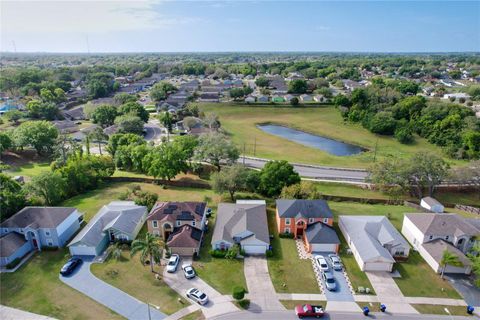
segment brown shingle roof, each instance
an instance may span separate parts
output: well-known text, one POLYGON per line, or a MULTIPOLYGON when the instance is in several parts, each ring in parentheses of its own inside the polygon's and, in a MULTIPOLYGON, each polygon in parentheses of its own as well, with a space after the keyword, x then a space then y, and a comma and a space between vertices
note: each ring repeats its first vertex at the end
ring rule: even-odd
POLYGON ((152 209, 149 215, 148 214, 147 220, 169 221, 173 222, 177 220, 190 221, 201 221, 205 212, 206 204, 205 202, 158 202, 152 209))
POLYGON ((198 248, 201 240, 202 235, 202 231, 196 228, 189 225, 183 225, 174 231, 169 237, 167 243, 168 247, 181 247, 194 248, 198 248))
POLYGON ((452 234, 459 235, 464 234, 472 236, 478 235, 478 230, 466 222, 464 218, 454 214, 425 213, 419 214, 406 214, 406 216, 419 230, 425 234, 440 235, 447 235, 452 234))
POLYGON ((3 257, 8 257, 13 254, 13 253, 24 245, 27 241, 26 241, 24 236, 19 234, 15 232, 11 232, 1 238, 0 239, 0 256, 3 257))

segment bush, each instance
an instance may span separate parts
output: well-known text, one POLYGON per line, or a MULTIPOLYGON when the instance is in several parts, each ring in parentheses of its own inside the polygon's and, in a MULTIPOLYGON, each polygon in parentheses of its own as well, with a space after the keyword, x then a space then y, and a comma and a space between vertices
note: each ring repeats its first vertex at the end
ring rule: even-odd
POLYGON ((225 256, 226 259, 235 259, 238 255, 240 251, 240 249, 238 245, 233 245, 235 246, 230 247, 227 252, 225 256))
POLYGON ((279 236, 281 238, 288 238, 292 239, 294 238, 294 234, 292 233, 280 233, 279 236))
POLYGON ((238 301, 239 306, 243 309, 248 309, 250 304, 250 300, 248 299, 245 299, 238 301))
POLYGON ((359 288, 358 286, 357 292, 360 293, 365 293, 365 288, 360 286, 359 288))
POLYGON ((273 250, 267 250, 266 252, 266 256, 269 257, 273 257, 274 253, 273 254, 273 250))
POLYGON ((234 299, 238 300, 242 300, 244 298, 245 294, 245 289, 243 287, 239 287, 237 286, 233 288, 233 292, 232 295, 234 299))
POLYGON ((217 258, 225 258, 225 257, 227 253, 227 251, 225 250, 221 250, 215 249, 217 250, 210 250, 209 253, 212 257, 217 258))

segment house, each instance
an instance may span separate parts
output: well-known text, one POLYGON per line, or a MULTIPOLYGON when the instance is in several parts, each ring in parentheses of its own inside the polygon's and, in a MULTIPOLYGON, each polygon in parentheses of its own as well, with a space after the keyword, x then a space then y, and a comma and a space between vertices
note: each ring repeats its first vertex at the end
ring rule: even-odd
POLYGON ((247 96, 249 97, 246 97, 244 101, 247 103, 255 103, 256 99, 255 101, 255 97, 251 96, 247 96))
POLYGON ((449 98, 455 99, 459 99, 463 98, 463 99, 467 100, 471 98, 470 95, 469 95, 465 93, 448 93, 443 95, 443 99, 451 99, 449 98))
POLYGON ((477 237, 480 236, 480 229, 477 224, 473 223, 469 220, 455 214, 431 213, 421 213, 417 214, 405 214, 401 231, 406 238, 432 268, 436 272, 440 273, 442 268, 441 263, 443 252, 447 250, 456 255, 463 264, 461 267, 447 266, 445 272, 452 273, 460 273, 469 274, 471 271, 471 263, 465 254, 468 253, 475 243, 477 237))
POLYGON ((422 198, 420 203, 421 207, 422 207, 430 211, 432 211, 436 213, 443 213, 444 211, 444 207, 440 202, 435 199, 431 197, 426 197, 422 198))
POLYGON ((76 208, 68 207, 25 207, 0 225, 0 265, 4 266, 34 250, 40 251, 44 248, 53 248, 64 247, 67 241, 77 232, 83 219, 82 215, 76 208))
POLYGON ((181 255, 192 256, 199 253, 204 230, 206 223, 206 213, 207 207, 205 202, 158 202, 151 210, 147 218, 147 228, 150 233, 162 237, 172 252, 181 255))
POLYGON ((351 80, 347 79, 341 81, 343 82, 345 88, 349 91, 353 91, 354 89, 362 87, 361 86, 361 84, 356 81, 351 80))
POLYGON ((305 94, 299 96, 300 100, 300 101, 305 102, 309 102, 313 100, 312 97, 312 96, 305 94))
POLYGON ((313 97, 314 101, 322 103, 322 102, 326 102, 328 100, 325 97, 325 96, 319 94, 317 95, 316 95, 313 97))
POLYGON ((291 94, 288 94, 284 96, 285 101, 290 102, 292 98, 296 97, 295 96, 291 94))
POLYGON ((285 102, 284 98, 281 96, 276 95, 272 96, 272 102, 277 103, 281 103, 285 102))
POLYGON ((247 201, 243 200, 234 204, 228 203, 219 203, 218 208, 217 219, 211 243, 213 250, 227 250, 237 243, 246 254, 265 254, 270 245, 270 240, 269 235, 265 201, 247 201))
POLYGON ((145 221, 148 209, 144 206, 138 206, 132 201, 111 201, 108 205, 104 205, 99 211, 68 245, 71 255, 84 256, 97 256, 102 254, 110 242, 119 241, 134 241, 145 221))
POLYGON ((263 103, 267 103, 269 101, 269 97, 265 95, 261 95, 257 97, 257 102, 263 103))
POLYGON ((204 92, 200 94, 198 101, 203 102, 219 102, 219 93, 215 92, 204 92))
POLYGON ((312 224, 308 225, 305 231, 304 236, 304 241, 305 247, 307 252, 333 252, 338 253, 339 249, 340 241, 336 232, 334 228, 322 222, 319 221, 312 224))
POLYGON ((385 216, 339 216, 339 227, 347 242, 359 266, 362 271, 386 271, 391 272, 394 264, 397 260, 403 260, 408 257, 410 248, 409 244, 395 228, 385 216))

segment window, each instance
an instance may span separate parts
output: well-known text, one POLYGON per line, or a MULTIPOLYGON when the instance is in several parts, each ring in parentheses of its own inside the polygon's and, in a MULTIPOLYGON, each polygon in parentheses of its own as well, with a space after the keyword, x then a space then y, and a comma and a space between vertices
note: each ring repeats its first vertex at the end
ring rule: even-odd
POLYGON ((176 221, 176 225, 178 226, 181 226, 181 221, 176 221))
POLYGON ((433 239, 433 235, 430 235, 429 238, 429 240, 432 240, 433 239))
POLYGON ((314 222, 314 218, 309 218, 308 223, 310 223, 310 224, 314 222))
POLYGON ((404 256, 405 254, 403 250, 399 250, 395 252, 395 256, 404 256))
POLYGON ((47 239, 47 245, 51 247, 52 245, 53 247, 53 241, 51 239, 47 239))
POLYGON ((291 218, 287 218, 286 217, 285 222, 286 225, 290 225, 291 221, 291 218))
POLYGON ((192 226, 196 226, 196 221, 192 221, 192 226))
POLYGON ((328 224, 328 218, 324 218, 323 221, 323 223, 328 224))
POLYGON ((290 232, 290 228, 287 227, 286 229, 285 227, 285 233, 289 234, 291 231, 290 232))
POLYGON ((158 221, 152 221, 152 224, 153 228, 158 228, 158 221))
POLYGON ((50 231, 45 231, 45 235, 47 236, 50 236, 50 231))
POLYGON ((449 236, 447 236, 446 235, 445 240, 449 240, 449 236))

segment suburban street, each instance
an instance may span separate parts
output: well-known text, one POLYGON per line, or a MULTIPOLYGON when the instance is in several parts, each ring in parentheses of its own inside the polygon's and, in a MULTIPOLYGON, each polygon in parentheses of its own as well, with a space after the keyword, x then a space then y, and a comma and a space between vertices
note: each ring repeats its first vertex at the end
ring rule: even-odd
POLYGON ((144 137, 146 141, 150 141, 158 139, 161 137, 162 132, 161 128, 158 123, 158 120, 150 120, 149 122, 144 125, 144 127, 146 131, 146 133, 144 137))
MULTIPOLYGON (((333 312, 324 315, 322 319, 341 320, 375 319, 404 320, 416 320, 420 319, 425 320, 452 320, 475 319, 475 318, 463 316, 452 316, 430 315, 425 315, 389 314, 388 312, 384 313, 372 313, 368 316, 365 316, 361 313, 333 312)), ((210 319, 223 320, 243 320, 264 319, 287 320, 293 320, 298 318, 293 311, 289 310, 290 311, 268 311, 260 313, 254 313, 246 311, 233 313, 225 314, 210 319)))

